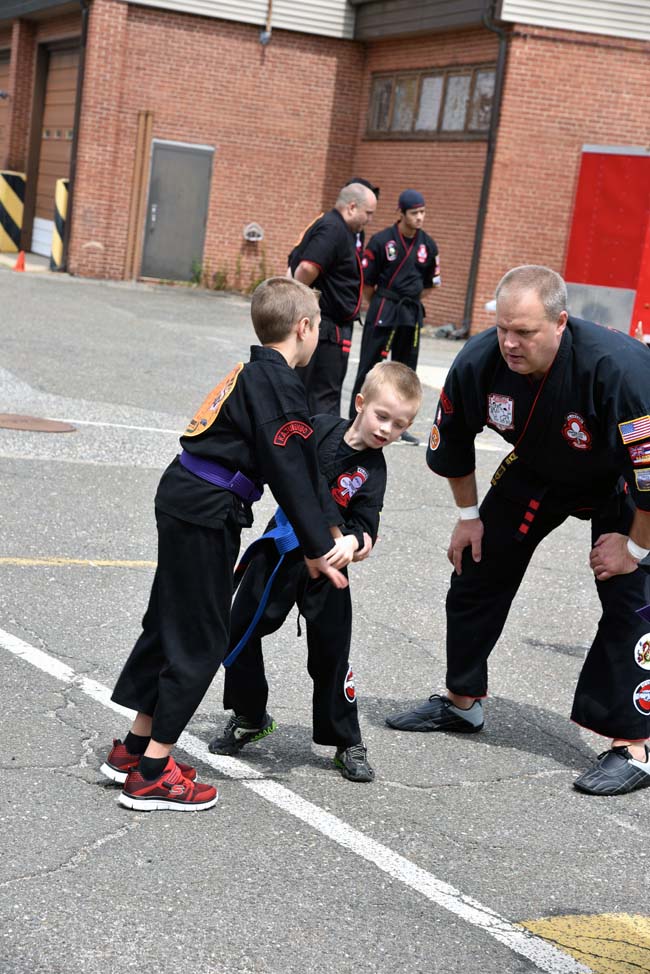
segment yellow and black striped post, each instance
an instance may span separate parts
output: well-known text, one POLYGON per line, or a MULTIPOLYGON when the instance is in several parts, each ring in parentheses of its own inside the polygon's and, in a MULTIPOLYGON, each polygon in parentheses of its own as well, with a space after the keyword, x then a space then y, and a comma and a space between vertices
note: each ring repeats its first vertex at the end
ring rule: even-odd
POLYGON ((0 171, 0 252, 18 252, 20 248, 20 241, 23 219, 26 177, 24 173, 9 171, 0 171))
POLYGON ((56 271, 61 270, 63 266, 63 242, 68 203, 68 191, 69 179, 59 179, 56 181, 55 196, 54 227, 52 241, 52 245, 50 261, 50 271, 56 271))

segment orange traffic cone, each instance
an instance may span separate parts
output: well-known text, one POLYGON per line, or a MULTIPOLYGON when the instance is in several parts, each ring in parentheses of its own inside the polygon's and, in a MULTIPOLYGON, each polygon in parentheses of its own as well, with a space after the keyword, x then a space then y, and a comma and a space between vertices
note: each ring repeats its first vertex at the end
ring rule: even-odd
POLYGON ((25 272, 25 255, 24 251, 20 251, 17 259, 15 264, 13 268, 14 271, 18 271, 25 272))

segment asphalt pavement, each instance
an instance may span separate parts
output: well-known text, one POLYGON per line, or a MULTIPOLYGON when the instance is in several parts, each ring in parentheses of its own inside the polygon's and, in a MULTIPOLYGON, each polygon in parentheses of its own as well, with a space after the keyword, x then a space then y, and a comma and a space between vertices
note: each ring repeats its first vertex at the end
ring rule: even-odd
MULTIPOLYGON (((330 750, 311 744, 311 701, 304 635, 298 639, 294 617, 265 643, 272 712, 280 729, 233 761, 208 754, 206 743, 223 722, 220 673, 180 742, 204 780, 217 784, 221 799, 211 811, 191 814, 129 812, 117 804, 118 789, 98 773, 112 738, 125 735, 129 717, 110 708, 109 693, 138 632, 157 558, 153 499, 159 475, 176 452, 178 435, 206 394, 255 341, 246 298, 191 289, 77 280, 61 275, 18 273, 0 266, 0 413, 60 420, 76 428, 67 433, 0 429, 0 677, 3 686, 0 757, 0 974, 155 974, 182 969, 204 974, 442 974, 594 971, 598 974, 650 971, 646 829, 650 791, 604 800, 578 794, 571 781, 607 744, 568 721, 573 688, 600 614, 588 565, 589 525, 572 519, 546 540, 535 555, 493 659, 485 731, 474 736, 396 733, 383 720, 444 687, 444 605, 450 570, 445 551, 456 515, 447 485, 426 468, 424 448, 397 444, 387 450, 389 482, 379 542, 370 560, 351 569, 354 612, 353 657, 363 735, 378 779, 372 784, 351 784, 333 769, 330 750)), ((426 441, 445 372, 463 343, 426 338, 419 369, 427 394, 413 430, 426 441)), ((495 433, 480 436, 477 473, 482 490, 507 449, 495 433)), ((267 490, 243 544, 255 537, 275 505, 267 490)), ((352 362, 344 391, 347 404, 356 366, 352 362)))

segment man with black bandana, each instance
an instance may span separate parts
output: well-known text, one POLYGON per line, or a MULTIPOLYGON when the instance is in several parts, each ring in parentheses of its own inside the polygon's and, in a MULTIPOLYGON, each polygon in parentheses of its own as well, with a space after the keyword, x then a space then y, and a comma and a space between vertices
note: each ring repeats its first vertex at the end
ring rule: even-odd
POLYGON ((447 554, 455 569, 447 598, 447 694, 434 696, 414 710, 387 718, 387 724, 395 730, 477 732, 484 726, 482 700, 487 694, 487 659, 499 637, 534 550, 544 537, 571 515, 592 521, 592 547, 589 559, 603 611, 594 640, 583 665, 574 696, 572 720, 613 742, 574 783, 577 790, 598 795, 620 794, 650 786, 650 677, 646 649, 650 647, 650 625, 637 611, 650 602, 650 575, 644 561, 650 552, 650 362, 630 336, 567 315, 565 281, 550 269, 529 264, 508 272, 497 287, 497 326, 473 338, 456 358, 443 388, 426 456, 430 469, 448 479, 459 515, 447 554), (497 470, 479 511, 475 472, 474 438, 488 424, 514 447, 497 470))
MULTIPOLYGON (((397 205, 399 216, 395 224, 373 235, 364 252, 362 262, 364 273, 364 297, 370 302, 364 325, 358 369, 350 405, 350 418, 354 417, 355 398, 368 371, 378 362, 389 357, 416 370, 424 314, 421 300, 425 291, 441 285, 438 247, 433 239, 422 229, 425 217, 425 198, 418 190, 407 189, 400 194, 397 205)), ((408 431, 400 439, 418 446, 419 440, 408 431)))
POLYGON ((356 237, 370 221, 377 205, 375 193, 360 183, 352 183, 341 189, 334 208, 315 221, 307 230, 299 244, 290 254, 290 269, 295 279, 320 291, 321 319, 319 345, 308 367, 298 369, 306 388, 311 414, 330 413, 340 416, 340 398, 351 346, 352 328, 361 304, 363 275, 356 237))

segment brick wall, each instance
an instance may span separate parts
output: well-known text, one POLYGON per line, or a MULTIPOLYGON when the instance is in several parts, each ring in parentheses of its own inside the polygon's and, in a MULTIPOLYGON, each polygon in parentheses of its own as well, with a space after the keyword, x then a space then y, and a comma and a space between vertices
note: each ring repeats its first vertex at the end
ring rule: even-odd
POLYGON ((495 285, 508 268, 524 263, 543 263, 563 274, 571 223, 582 144, 625 145, 648 145, 650 106, 650 44, 624 40, 517 26, 511 39, 501 119, 477 285, 473 331, 492 325, 495 319, 483 310, 484 302, 493 297, 495 285))
POLYGON ((127 5, 110 0, 94 0, 90 14, 88 47, 69 265, 74 274, 119 278, 123 273, 127 231, 127 210, 134 163, 138 111, 153 111, 153 138, 211 145, 216 147, 203 264, 212 271, 226 270, 229 283, 245 288, 261 274, 282 273, 295 238, 317 212, 332 205, 338 187, 351 175, 359 108, 354 93, 360 88, 363 60, 361 47, 351 42, 275 30, 267 48, 260 46, 257 27, 127 5), (267 232, 263 244, 245 244, 242 227, 254 219, 267 232))
POLYGON ((354 165, 355 173, 371 179, 380 186, 381 196, 373 227, 379 230, 396 220, 396 203, 402 188, 415 188, 424 193, 427 204, 426 230, 437 242, 440 252, 443 286, 426 299, 427 323, 436 326, 448 322, 461 326, 486 152, 486 141, 421 141, 367 140, 365 136, 372 72, 477 64, 496 61, 498 42, 495 35, 485 30, 467 30, 394 41, 375 42, 368 47, 364 83, 361 91, 358 142, 354 165))

